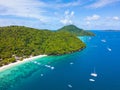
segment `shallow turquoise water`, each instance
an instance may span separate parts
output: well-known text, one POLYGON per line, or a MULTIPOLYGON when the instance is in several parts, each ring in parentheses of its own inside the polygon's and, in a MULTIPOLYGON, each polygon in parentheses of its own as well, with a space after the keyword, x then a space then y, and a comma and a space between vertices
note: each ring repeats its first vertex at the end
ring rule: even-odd
POLYGON ((93 32, 97 35, 94 37, 78 37, 80 38, 87 44, 87 48, 79 52, 61 56, 54 56, 42 57, 44 58, 33 60, 40 64, 42 65, 39 65, 34 62, 29 62, 16 66, 4 71, 0 72, 0 90, 71 90, 120 90, 120 40, 120 32, 109 32, 99 31, 95 31, 93 32), (89 74, 94 71, 94 67, 98 75, 97 77, 93 77, 89 74), (46 65, 51 65, 49 66, 54 67, 56 68, 52 70, 51 68, 44 66, 46 65), (91 78, 95 80, 95 82, 90 82, 89 79, 91 78), (100 41, 103 39, 107 40, 104 42, 100 41), (110 48, 113 50, 111 51, 110 51, 106 48, 110 48), (68 85, 72 85, 72 88, 68 87, 68 85))

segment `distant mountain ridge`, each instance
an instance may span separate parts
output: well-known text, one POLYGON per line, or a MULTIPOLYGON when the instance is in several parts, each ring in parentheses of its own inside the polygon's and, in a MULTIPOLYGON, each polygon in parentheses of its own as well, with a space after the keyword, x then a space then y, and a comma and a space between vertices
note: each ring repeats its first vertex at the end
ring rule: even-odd
POLYGON ((81 29, 74 25, 69 25, 65 26, 57 30, 57 31, 61 31, 68 32, 77 36, 95 36, 95 34, 89 31, 84 31, 86 30, 81 29))

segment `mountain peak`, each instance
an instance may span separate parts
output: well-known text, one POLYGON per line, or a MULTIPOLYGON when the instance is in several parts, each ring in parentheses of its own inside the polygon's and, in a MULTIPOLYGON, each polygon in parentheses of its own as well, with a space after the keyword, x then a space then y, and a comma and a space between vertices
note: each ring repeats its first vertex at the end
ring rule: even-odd
POLYGON ((68 25, 67 25, 62 28, 71 28, 74 29, 72 28, 79 29, 78 27, 72 24, 68 25))
POLYGON ((67 25, 57 30, 59 31, 63 31, 68 32, 75 35, 80 36, 94 36, 94 34, 92 32, 86 31, 77 27, 77 26, 70 24, 72 25, 67 25))

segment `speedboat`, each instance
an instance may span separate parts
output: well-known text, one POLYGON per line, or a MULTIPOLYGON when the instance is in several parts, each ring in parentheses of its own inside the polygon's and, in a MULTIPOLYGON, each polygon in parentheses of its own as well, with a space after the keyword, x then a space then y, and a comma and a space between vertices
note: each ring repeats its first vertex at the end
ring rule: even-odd
POLYGON ((44 74, 41 74, 41 78, 43 75, 44 74))
POLYGON ((71 88, 72 88, 72 85, 68 84, 68 87, 71 88))
POLYGON ((109 50, 107 51, 112 51, 112 49, 110 48, 106 48, 109 50))
POLYGON ((107 41, 104 39, 100 41, 105 42, 107 41))
POLYGON ((51 67, 52 71, 54 68, 55 67, 51 67))
POLYGON ((94 82, 96 81, 93 79, 89 79, 89 81, 94 82))
POLYGON ((70 65, 71 63, 71 65, 75 63, 71 62, 70 65))

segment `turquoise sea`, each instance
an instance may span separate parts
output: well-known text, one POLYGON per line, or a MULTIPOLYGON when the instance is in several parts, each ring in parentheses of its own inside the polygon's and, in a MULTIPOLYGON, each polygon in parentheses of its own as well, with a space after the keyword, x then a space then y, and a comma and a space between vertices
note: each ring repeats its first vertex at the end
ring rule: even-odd
POLYGON ((50 56, 44 57, 39 59, 39 58, 31 62, 32 61, 13 67, 8 69, 4 71, 0 72, 0 90, 120 90, 120 32, 114 31, 92 31, 97 35, 94 37, 78 37, 80 38, 85 42, 87 46, 84 50, 74 53, 66 55, 58 56, 50 56), (98 76, 94 77, 90 75, 94 71, 94 69, 98 76), (89 81, 89 79, 94 79, 95 81, 93 82, 89 81))

